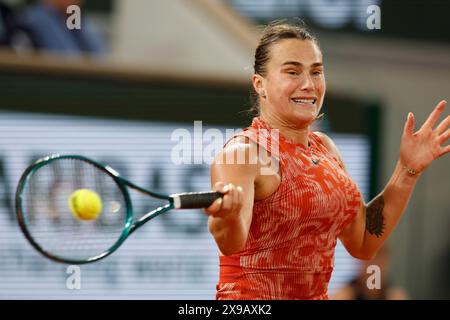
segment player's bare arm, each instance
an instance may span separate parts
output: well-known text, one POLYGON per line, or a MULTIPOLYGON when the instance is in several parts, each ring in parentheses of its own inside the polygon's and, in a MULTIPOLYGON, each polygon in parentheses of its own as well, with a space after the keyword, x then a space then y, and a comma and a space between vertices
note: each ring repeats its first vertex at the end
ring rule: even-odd
POLYGON ((256 160, 249 161, 250 149, 255 147, 254 145, 235 139, 224 148, 215 158, 211 166, 211 184, 213 189, 225 193, 224 197, 215 201, 209 208, 205 209, 205 213, 209 216, 209 230, 213 236, 221 253, 227 255, 240 251, 243 247, 246 241, 248 235, 251 222, 254 197, 254 186, 259 167, 256 160), (238 161, 242 155, 246 156, 248 160, 244 161, 238 161))
MULTIPOLYGON (((450 136, 450 131, 448 127, 450 123, 450 116, 448 116, 436 126, 437 121, 446 106, 446 101, 441 101, 418 131, 414 133, 414 115, 410 113, 405 124, 400 147, 400 156, 392 175, 384 190, 367 204, 362 201, 360 209, 355 220, 342 231, 340 239, 351 255, 361 259, 370 259, 374 257, 379 249, 394 230, 406 208, 415 186, 421 174, 432 162, 450 151, 450 146, 444 146, 450 136)), ((330 151, 343 162, 339 152, 332 139, 321 133, 322 140, 330 151)))

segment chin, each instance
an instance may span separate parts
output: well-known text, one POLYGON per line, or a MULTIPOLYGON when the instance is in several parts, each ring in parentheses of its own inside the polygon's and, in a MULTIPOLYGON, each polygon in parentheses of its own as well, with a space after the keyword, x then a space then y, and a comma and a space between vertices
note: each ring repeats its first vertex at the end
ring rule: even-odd
POLYGON ((296 124, 296 126, 303 127, 305 127, 311 125, 316 119, 318 115, 315 111, 314 113, 303 113, 299 114, 297 113, 291 116, 290 119, 291 122, 296 124))

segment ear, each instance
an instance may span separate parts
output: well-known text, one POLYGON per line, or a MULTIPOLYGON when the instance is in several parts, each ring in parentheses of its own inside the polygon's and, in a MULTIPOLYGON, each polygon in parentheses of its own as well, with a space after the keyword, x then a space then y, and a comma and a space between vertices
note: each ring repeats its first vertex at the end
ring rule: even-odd
POLYGON ((261 75, 257 74, 254 74, 252 77, 252 83, 255 90, 258 94, 260 96, 264 98, 265 98, 266 94, 265 93, 264 79, 261 75))

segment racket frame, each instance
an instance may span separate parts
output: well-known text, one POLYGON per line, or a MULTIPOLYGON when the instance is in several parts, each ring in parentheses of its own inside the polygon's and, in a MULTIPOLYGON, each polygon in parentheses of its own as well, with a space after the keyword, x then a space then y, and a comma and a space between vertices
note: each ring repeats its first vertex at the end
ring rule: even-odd
POLYGON ((22 175, 19 181, 16 192, 16 213, 21 230, 27 239, 34 248, 48 258, 58 262, 70 264, 84 264, 94 262, 107 257, 118 249, 128 237, 132 233, 138 228, 150 220, 166 212, 175 208, 174 197, 150 191, 140 187, 124 178, 119 175, 119 173, 109 166, 80 155, 51 155, 39 159, 26 169, 22 175), (119 238, 110 248, 97 255, 84 260, 80 260, 64 258, 59 257, 41 247, 35 240, 28 229, 24 215, 23 202, 23 192, 29 180, 38 170, 44 166, 60 159, 73 159, 86 162, 94 166, 110 176, 118 186, 124 198, 126 206, 126 218, 125 225, 119 238), (133 210, 131 198, 128 191, 129 187, 141 193, 157 198, 169 201, 166 205, 159 207, 147 213, 137 220, 133 221, 133 210))

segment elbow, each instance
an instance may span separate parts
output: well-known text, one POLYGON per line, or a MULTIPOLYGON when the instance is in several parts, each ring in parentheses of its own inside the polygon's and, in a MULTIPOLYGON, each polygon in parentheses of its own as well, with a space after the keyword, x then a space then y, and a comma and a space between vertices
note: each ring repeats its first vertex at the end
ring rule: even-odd
POLYGON ((246 241, 246 237, 231 237, 228 235, 224 233, 216 232, 217 233, 212 232, 212 234, 214 238, 220 253, 226 256, 232 255, 237 253, 243 250, 245 246, 246 241))
POLYGON ((243 224, 239 224, 238 226, 233 228, 215 223, 214 224, 214 220, 210 220, 209 227, 209 231, 212 235, 215 241, 220 252, 225 256, 232 255, 244 250, 247 241, 248 235, 248 229, 243 226, 243 224))
POLYGON ((374 254, 360 254, 362 255, 353 256, 356 258, 360 260, 364 260, 368 261, 374 259, 376 255, 374 254))
POLYGON ((344 246, 349 254, 354 258, 361 260, 372 260, 376 255, 378 250, 379 249, 371 245, 366 245, 368 244, 363 242, 365 241, 359 241, 357 242, 353 240, 351 241, 343 241, 344 246))
POLYGON ((219 245, 219 249, 222 255, 223 254, 225 256, 229 256, 237 253, 243 250, 244 246, 243 244, 242 246, 232 247, 220 247, 219 245))
POLYGON ((231 255, 236 254, 244 250, 246 242, 246 237, 242 236, 242 237, 234 238, 230 238, 225 236, 220 238, 216 238, 216 242, 219 250, 223 255, 227 256, 231 255))
POLYGON ((371 251, 365 250, 367 251, 363 251, 349 252, 351 256, 357 259, 362 260, 371 260, 375 258, 377 252, 375 251, 371 251))

